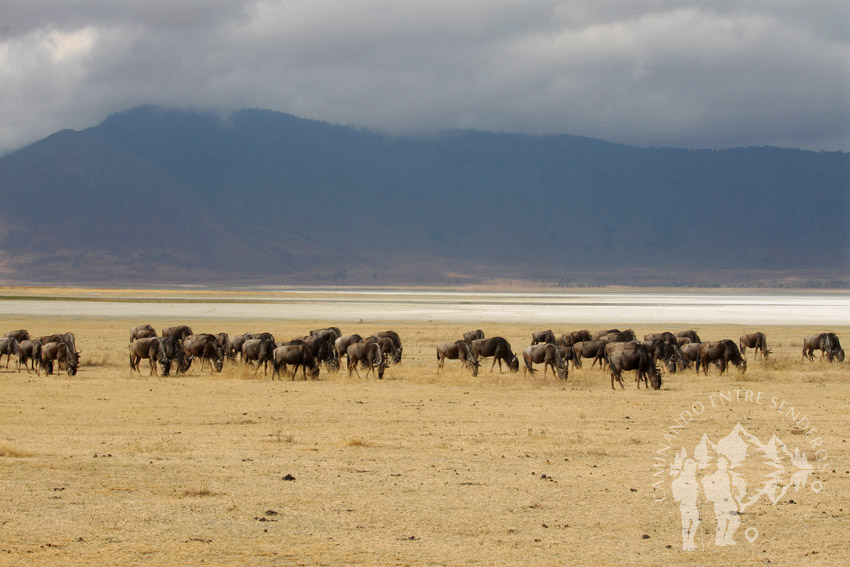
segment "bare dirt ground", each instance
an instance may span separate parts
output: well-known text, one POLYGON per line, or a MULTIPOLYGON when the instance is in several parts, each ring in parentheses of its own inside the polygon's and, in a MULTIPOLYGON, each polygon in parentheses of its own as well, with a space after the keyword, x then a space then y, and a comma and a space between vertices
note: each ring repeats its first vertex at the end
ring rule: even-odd
MULTIPOLYGON (((403 364, 389 368, 384 380, 323 372, 317 381, 274 381, 236 364, 218 374, 192 368, 188 376, 157 377, 130 374, 127 352, 128 328, 148 321, 158 329, 185 321, 71 318, 0 319, 0 331, 27 327, 33 334, 74 331, 83 364, 77 377, 39 375, 0 366, 0 565, 661 565, 846 565, 850 559, 850 448, 850 363, 801 362, 799 345, 803 336, 826 329, 803 327, 764 328, 774 354, 768 362, 750 360, 747 372, 665 375, 662 391, 638 390, 630 377, 624 390, 611 391, 608 374, 588 367, 571 371, 567 381, 493 371, 486 365, 475 379, 450 360, 443 375, 437 375, 434 345, 459 336, 469 325, 400 322, 378 327, 348 325, 343 331, 364 334, 394 328, 406 344, 403 364), (659 452, 676 418, 684 422, 672 445, 692 451, 704 433, 715 442, 739 423, 765 443, 775 434, 790 450, 801 449, 816 469, 798 491, 793 486, 774 504, 765 497, 743 512, 734 548, 714 546, 715 519, 711 504, 702 501, 696 551, 682 551, 679 507, 669 494, 671 453, 659 452), (661 491, 652 488, 661 462, 661 491)), ((187 322, 198 332, 272 331, 280 341, 334 321, 245 321, 201 319, 187 322)), ((530 342, 531 326, 487 324, 486 334, 506 336, 517 351, 530 342)), ((751 329, 730 325, 698 328, 704 339, 734 338, 751 329)), ((565 322, 556 332, 582 328, 565 322)), ((638 335, 666 329, 634 328, 638 335)), ((850 327, 831 329, 848 338, 850 327)))

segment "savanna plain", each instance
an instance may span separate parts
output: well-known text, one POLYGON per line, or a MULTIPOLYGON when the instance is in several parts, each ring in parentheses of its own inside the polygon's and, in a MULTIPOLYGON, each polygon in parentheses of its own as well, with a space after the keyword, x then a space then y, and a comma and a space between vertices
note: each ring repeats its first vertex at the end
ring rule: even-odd
MULTIPOLYGON (((488 336, 503 335, 519 353, 540 325, 421 322, 361 323, 321 320, 179 319, 155 320, 91 317, 0 317, 0 332, 26 327, 33 335, 73 331, 82 357, 78 375, 44 376, 0 364, 0 565, 846 565, 850 559, 850 364, 801 361, 801 341, 805 335, 828 330, 850 338, 850 326, 827 329, 803 326, 754 327, 730 324, 695 327, 704 340, 736 339, 745 332, 763 331, 773 352, 768 361, 748 359, 747 371, 664 374, 661 391, 638 389, 629 371, 625 390, 612 390, 609 374, 589 365, 570 371, 566 382, 549 375, 501 372, 485 361, 477 378, 452 361, 438 374, 435 346, 480 326, 488 336), (129 328, 146 322, 158 329, 186 322, 197 332, 271 332, 281 341, 330 324, 360 335, 395 329, 404 343, 404 359, 387 370, 384 379, 323 371, 317 380, 277 380, 238 363, 227 363, 220 374, 192 367, 186 376, 149 376, 146 359, 139 374, 130 373, 127 350, 129 328), (696 551, 683 551, 679 507, 669 495, 669 452, 658 476, 658 452, 676 419, 686 424, 674 442, 691 450, 704 432, 716 440, 739 423, 764 442, 774 436, 805 453, 815 468, 804 487, 790 489, 774 504, 765 498, 743 512, 735 546, 714 546, 714 512, 703 502, 696 551)), ((610 327, 604 320, 593 326, 565 321, 547 326, 557 332, 610 327)), ((689 326, 632 326, 638 335, 689 326)))

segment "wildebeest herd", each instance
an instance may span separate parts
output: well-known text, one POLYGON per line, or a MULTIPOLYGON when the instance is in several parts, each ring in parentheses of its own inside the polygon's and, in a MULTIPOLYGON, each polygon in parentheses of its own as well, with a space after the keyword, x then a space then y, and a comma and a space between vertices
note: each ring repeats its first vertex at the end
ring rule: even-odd
MULTIPOLYGON (((280 342, 269 332, 249 333, 231 336, 226 333, 195 333, 186 325, 163 328, 159 334, 148 324, 130 329, 129 358, 131 372, 140 372, 141 359, 149 359, 150 373, 168 376, 173 369, 179 374, 187 373, 193 364, 201 371, 208 366, 210 371, 221 372, 226 362, 253 366, 255 376, 262 366, 265 376, 271 366, 271 380, 290 374, 293 380, 300 369, 302 379, 318 377, 322 366, 329 372, 338 372, 344 357, 349 376, 364 370, 367 378, 372 372, 381 380, 387 367, 402 361, 403 346, 399 334, 392 330, 379 332, 365 338, 358 334, 343 335, 338 327, 315 329, 307 335, 280 342)), ((646 334, 640 342, 632 330, 604 329, 591 333, 584 329, 557 335, 551 330, 533 332, 530 344, 521 351, 524 375, 537 372, 533 365, 542 365, 544 378, 550 369, 557 378, 567 380, 570 366, 580 368, 586 359, 610 373, 612 390, 617 382, 624 389, 623 371, 634 371, 637 384, 659 390, 662 384, 662 369, 670 374, 690 368, 707 374, 712 364, 723 374, 732 364, 745 373, 747 366, 746 351, 752 348, 754 360, 768 358, 771 353, 764 332, 742 335, 737 343, 729 338, 703 342, 695 330, 646 334)), ((17 356, 17 368, 49 375, 63 370, 70 376, 75 375, 80 365, 74 333, 50 334, 32 338, 27 330, 13 330, 0 340, 0 357, 6 355, 6 369, 13 355, 17 356)), ((437 345, 437 373, 443 372, 446 359, 461 361, 461 370, 468 369, 477 377, 482 359, 493 358, 489 370, 519 372, 519 357, 505 338, 500 336, 487 337, 481 329, 464 333, 461 339, 437 345)), ((807 336, 803 341, 802 358, 813 362, 815 351, 820 351, 820 360, 844 362, 844 352, 835 333, 826 332, 807 336)))
POLYGON ((255 367, 254 374, 262 367, 266 376, 270 365, 272 380, 286 374, 290 367, 292 380, 300 368, 303 378, 317 378, 323 365, 328 372, 339 371, 341 359, 345 357, 349 375, 366 368, 366 376, 373 372, 381 379, 389 364, 401 362, 403 348, 399 334, 392 330, 379 332, 365 338, 357 334, 343 335, 338 326, 312 330, 308 335, 285 341, 276 341, 274 336, 269 332, 249 333, 231 336, 223 332, 215 334, 203 333, 195 334, 190 327, 183 325, 162 329, 160 336, 149 324, 130 329, 130 370, 140 372, 139 365, 142 358, 149 359, 151 376, 158 370, 166 377, 175 362, 178 374, 187 372, 195 360, 200 371, 208 365, 212 371, 221 372, 226 360, 232 363, 238 359, 244 364, 255 367))
MULTIPOLYGON (((743 373, 747 369, 746 348, 753 349, 753 359, 767 359, 771 352, 764 332, 742 335, 737 343, 730 339, 703 342, 695 330, 646 334, 640 342, 632 330, 606 329, 592 333, 582 330, 557 335, 551 330, 533 332, 530 345, 523 349, 524 373, 535 373, 534 364, 543 364, 545 377, 549 368, 559 379, 568 379, 569 362, 576 368, 581 368, 583 359, 593 359, 591 368, 598 364, 601 369, 609 368, 612 390, 616 381, 624 389, 622 371, 634 371, 638 389, 642 381, 647 388, 660 389, 662 384, 661 367, 672 373, 692 367, 698 374, 701 368, 706 376, 710 366, 715 365, 722 375, 732 363, 743 373)), ((518 358, 504 337, 485 338, 483 330, 465 332, 462 339, 437 345, 438 372, 442 370, 446 359, 461 361, 461 369, 470 368, 473 376, 477 376, 481 358, 494 357, 491 373, 497 361, 501 372, 503 360, 513 373, 519 370, 518 358)), ((821 333, 804 338, 803 357, 814 361, 813 350, 821 350, 821 359, 844 362, 844 353, 836 333, 821 333)))

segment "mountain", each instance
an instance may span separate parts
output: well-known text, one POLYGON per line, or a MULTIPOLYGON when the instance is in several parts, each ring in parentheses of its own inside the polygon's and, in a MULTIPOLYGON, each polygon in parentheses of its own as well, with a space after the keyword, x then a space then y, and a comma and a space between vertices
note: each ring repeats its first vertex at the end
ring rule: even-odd
POLYGON ((452 130, 430 137, 398 137, 261 110, 243 110, 225 118, 216 114, 143 107, 115 114, 97 126, 81 131, 64 130, 0 159, 0 277, 13 281, 162 284, 179 282, 349 284, 457 284, 499 279, 535 280, 560 285, 622 283, 645 285, 847 285, 850 268, 850 154, 764 147, 712 150, 631 147, 570 135, 543 136, 452 130))

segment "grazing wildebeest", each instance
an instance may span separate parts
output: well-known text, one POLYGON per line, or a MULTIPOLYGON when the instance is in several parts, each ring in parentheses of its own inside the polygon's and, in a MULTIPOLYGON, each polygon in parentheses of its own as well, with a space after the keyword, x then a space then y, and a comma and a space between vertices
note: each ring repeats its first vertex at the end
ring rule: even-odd
POLYGON ((333 344, 334 343, 333 334, 312 334, 302 339, 304 343, 308 346, 313 356, 317 363, 324 363, 328 372, 335 372, 339 370, 339 358, 333 344))
POLYGON ((241 335, 236 335, 229 338, 229 344, 228 346, 233 353, 234 359, 237 354, 241 355, 242 346, 246 340, 257 338, 251 333, 245 333, 241 335))
POLYGON ((633 330, 629 329, 624 331, 616 331, 600 337, 596 340, 602 340, 606 342, 626 342, 635 341, 636 337, 633 330))
POLYGON ((129 355, 131 372, 135 370, 140 373, 139 362, 144 358, 149 359, 150 365, 150 370, 149 375, 153 375, 156 370, 156 364, 159 363, 162 368, 162 376, 168 376, 171 368, 171 361, 167 356, 161 338, 155 336, 153 337, 141 338, 136 340, 129 344, 129 355))
POLYGON ((844 362, 844 352, 841 347, 839 339, 835 333, 828 332, 807 336, 803 341, 802 356, 811 361, 815 360, 813 354, 814 350, 821 350, 821 361, 826 355, 827 361, 832 362, 837 358, 840 362, 844 362))
POLYGON ((465 340, 460 340, 456 341, 443 343, 436 347, 438 363, 438 373, 443 369, 445 360, 461 360, 461 371, 466 367, 471 367, 473 377, 477 376, 479 365, 472 353, 471 347, 469 342, 465 340))
MULTIPOLYGON (((8 368, 11 356, 14 355, 20 355, 20 348, 18 340, 14 337, 10 336, 0 339, 0 357, 1 359, 3 354, 7 356, 6 368, 8 368)), ((18 371, 20 371, 20 357, 18 360, 17 367, 18 371)))
POLYGON ((394 345, 396 349, 396 352, 392 359, 392 363, 400 363, 402 358, 403 348, 402 343, 400 337, 397 332, 391 330, 379 332, 372 335, 379 338, 388 337, 392 340, 394 345))
POLYGON ((19 368, 22 364, 30 373, 30 368, 27 362, 32 361, 32 370, 36 370, 37 374, 40 374, 41 362, 41 354, 43 343, 39 340, 27 340, 19 342, 19 368))
POLYGON ((214 333, 214 337, 222 352, 225 357, 231 360, 234 360, 235 356, 231 357, 228 350, 231 344, 229 336, 226 332, 214 333))
POLYGON ((267 367, 270 362, 274 365, 274 359, 273 355, 276 345, 270 338, 263 338, 261 339, 249 339, 244 342, 242 346, 242 360, 249 364, 254 361, 258 362, 254 374, 256 374, 262 364, 264 371, 264 376, 267 375, 267 367))
POLYGON ((578 342, 587 341, 591 341, 592 339, 590 332, 586 330, 578 330, 563 334, 556 340, 556 344, 560 346, 565 345, 572 345, 578 342))
POLYGON ((609 334, 613 333, 617 333, 622 332, 618 329, 609 329, 605 330, 598 330, 593 333, 591 340, 597 340, 609 334))
POLYGON ((394 341, 388 336, 378 337, 374 335, 366 338, 364 342, 375 342, 380 346, 386 360, 391 361, 396 359, 397 351, 394 341))
POLYGON ((688 330, 684 331, 679 331, 674 333, 677 338, 681 338, 685 337, 689 339, 693 343, 700 343, 702 342, 698 334, 695 330, 688 330))
POLYGON ((545 378, 548 367, 552 368, 553 374, 555 374, 561 379, 567 380, 568 372, 566 361, 562 358, 557 346, 552 343, 539 343, 541 344, 531 345, 523 349, 523 355, 525 366, 524 371, 524 375, 528 372, 534 373, 533 363, 543 364, 545 378))
POLYGON ((130 329, 130 343, 137 339, 143 338, 147 338, 157 336, 155 329, 149 324, 144 324, 130 329))
POLYGON ((191 366, 193 358, 192 354, 187 356, 182 346, 182 342, 175 337, 167 337, 161 339, 166 357, 172 361, 177 361, 177 370, 178 374, 186 373, 191 366))
POLYGON ((696 372, 699 373, 699 347, 701 343, 695 343, 690 342, 680 345, 680 355, 685 366, 693 364, 696 372))
POLYGON ((618 380, 623 390, 622 370, 637 370, 636 380, 639 390, 641 381, 649 388, 650 382, 653 389, 660 389, 662 382, 660 373, 646 347, 638 342, 615 350, 608 355, 609 368, 611 373, 611 386, 614 390, 614 381, 618 380))
POLYGON ((41 352, 41 365, 46 371, 46 375, 51 375, 53 370, 53 360, 57 361, 57 375, 64 366, 69 377, 77 374, 77 358, 72 348, 66 342, 52 342, 43 345, 41 352))
POLYGON ((568 344, 564 345, 556 345, 558 349, 561 356, 566 363, 573 362, 573 369, 577 368, 575 354, 574 349, 572 344, 568 344))
POLYGON ((474 340, 482 339, 486 337, 485 336, 483 330, 479 329, 475 330, 469 331, 463 333, 463 340, 464 340, 470 343, 474 340))
POLYGON ((519 368, 519 361, 517 356, 511 349, 510 343, 502 337, 497 336, 489 338, 475 340, 470 343, 473 355, 476 361, 480 358, 484 358, 493 357, 494 359, 491 369, 491 373, 498 361, 500 369, 500 374, 503 370, 502 365, 503 360, 511 372, 518 372, 519 368))
POLYGON ((592 369, 598 361, 601 369, 603 368, 605 353, 605 342, 601 340, 595 340, 591 341, 581 341, 572 345, 574 354, 574 366, 581 367, 583 358, 593 358, 592 369))
POLYGON ((23 329, 18 330, 14 330, 6 333, 5 337, 12 337, 16 339, 19 343, 31 339, 30 335, 28 331, 23 329))
POLYGON ((282 369, 285 375, 287 365, 293 365, 292 380, 294 380, 299 366, 302 370, 302 378, 306 381, 308 368, 311 379, 316 379, 319 375, 319 367, 308 345, 304 344, 278 346, 273 350, 272 357, 273 372, 272 379, 280 375, 282 369))
POLYGON ((729 339, 724 339, 719 341, 713 341, 700 343, 699 348, 699 358, 697 367, 697 371, 702 367, 704 375, 707 375, 709 364, 717 361, 721 375, 725 372, 730 362, 736 366, 743 374, 746 370, 748 364, 742 356, 737 344, 733 341, 729 339))
POLYGON ((683 363, 687 367, 680 354, 680 350, 675 341, 675 336, 673 343, 663 339, 645 340, 643 343, 648 349, 653 358, 653 362, 661 362, 671 374, 676 372, 679 363, 683 363))
POLYGON ((202 371, 205 362, 209 362, 210 366, 217 372, 221 372, 223 368, 223 362, 224 356, 214 336, 208 334, 188 335, 181 341, 185 355, 200 359, 199 371, 202 371))
POLYGON ((347 349, 348 367, 349 377, 353 369, 360 376, 357 366, 361 363, 365 363, 368 368, 366 376, 377 367, 377 375, 379 379, 383 379, 384 370, 387 365, 383 352, 379 344, 375 342, 364 342, 351 344, 347 349))
POLYGON ((677 338, 673 333, 669 332, 662 332, 660 333, 652 333, 644 335, 644 341, 650 341, 661 340, 673 344, 677 344, 677 338))
POLYGON ((545 330, 543 331, 532 332, 532 340, 531 345, 551 343, 554 344, 555 342, 555 336, 552 330, 545 330))
POLYGON ((766 360, 771 352, 767 346, 765 333, 760 332, 743 335, 739 338, 739 345, 742 356, 746 356, 746 348, 754 348, 754 353, 753 357, 755 361, 758 357, 759 352, 761 352, 764 359, 766 360))
POLYGON ((340 361, 343 355, 347 356, 347 347, 351 344, 362 342, 362 337, 358 334, 352 334, 350 335, 345 335, 338 338, 334 341, 334 348, 337 354, 337 357, 340 361))
POLYGON ((676 344, 680 347, 686 344, 691 344, 692 342, 690 338, 688 337, 676 337, 676 344))
POLYGON ((181 325, 162 329, 161 335, 162 338, 173 336, 177 338, 182 341, 187 337, 194 334, 191 328, 185 325, 181 325))
MULTIPOLYGON (((42 345, 46 345, 52 342, 61 342, 65 344, 69 347, 69 357, 72 359, 75 366, 79 366, 79 356, 81 352, 76 350, 74 333, 68 332, 63 334, 58 334, 46 335, 38 338, 37 340, 41 341, 42 345)), ((58 361, 59 365, 64 365, 67 357, 63 356, 58 361)))
POLYGON ((342 335, 341 330, 337 327, 329 327, 327 328, 311 330, 309 333, 310 336, 314 336, 328 340, 332 343, 338 338, 342 335))

